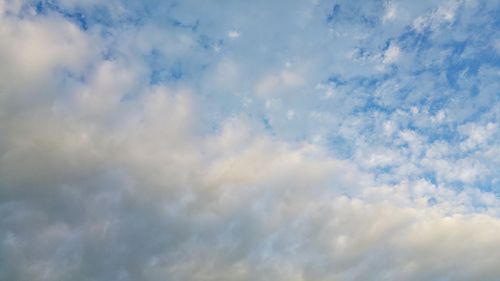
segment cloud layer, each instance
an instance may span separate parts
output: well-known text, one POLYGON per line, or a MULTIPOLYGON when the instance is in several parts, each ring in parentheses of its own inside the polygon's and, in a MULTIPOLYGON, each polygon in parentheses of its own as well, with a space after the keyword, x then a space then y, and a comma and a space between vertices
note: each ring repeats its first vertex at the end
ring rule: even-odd
POLYGON ((334 1, 262 1, 221 3, 193 1, 36 1, 0 0, 0 280, 492 280, 500 277, 499 126, 499 64, 498 5, 493 1, 444 1, 428 4, 382 1, 369 3, 334 1))

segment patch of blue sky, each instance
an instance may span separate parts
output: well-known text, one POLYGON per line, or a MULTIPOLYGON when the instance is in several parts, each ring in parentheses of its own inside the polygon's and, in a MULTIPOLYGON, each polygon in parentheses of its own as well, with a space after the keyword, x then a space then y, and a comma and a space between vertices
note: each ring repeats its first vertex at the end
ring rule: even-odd
POLYGON ((182 70, 179 66, 175 66, 171 69, 164 69, 152 70, 150 76, 150 85, 165 84, 166 84, 180 80, 183 76, 183 74, 182 70))
POLYGON ((437 127, 427 128, 422 129, 418 127, 414 127, 413 130, 422 135, 427 136, 427 141, 431 144, 437 141, 444 141, 452 145, 456 145, 460 142, 461 138, 457 132, 455 127, 447 124, 442 125, 437 127))
POLYGON ((369 97, 364 100, 365 101, 363 105, 355 108, 352 112, 354 114, 364 114, 376 111, 377 112, 381 112, 389 114, 393 113, 396 109, 383 105, 374 97, 369 96, 369 97))
POLYGON ((205 50, 212 51, 217 50, 221 48, 224 42, 223 39, 218 39, 212 38, 206 35, 203 34, 199 36, 197 40, 199 47, 200 47, 205 50))
POLYGON ((33 5, 37 14, 45 15, 49 12, 54 12, 58 13, 69 20, 74 23, 78 26, 83 30, 88 30, 88 25, 87 18, 83 11, 76 9, 71 10, 65 9, 58 5, 57 1, 39 1, 33 4, 33 5))
POLYGON ((353 24, 360 24, 366 27, 371 28, 375 27, 376 25, 380 23, 380 19, 379 14, 383 8, 381 1, 374 1, 370 3, 362 3, 354 1, 350 2, 346 1, 339 1, 341 2, 330 4, 331 8, 327 10, 326 15, 326 22, 330 24, 346 23, 353 24))
POLYGON ((433 47, 433 43, 431 38, 431 33, 430 28, 427 28, 422 31, 416 31, 413 27, 407 26, 404 32, 397 36, 396 40, 401 49, 404 51, 410 52, 415 51, 417 56, 425 55, 425 52, 429 50, 433 47))
POLYGON ((153 49, 149 54, 145 55, 145 60, 149 67, 149 85, 163 84, 167 84, 171 82, 175 82, 181 80, 185 75, 185 70, 181 61, 166 57, 166 56, 156 49, 153 49))
POLYGON ((434 185, 437 185, 437 181, 436 174, 434 171, 429 171, 431 172, 426 172, 423 174, 423 178, 425 179, 434 185))
POLYGON ((196 31, 199 25, 199 21, 198 20, 193 23, 185 23, 175 19, 169 19, 169 23, 173 26, 175 27, 187 29, 192 31, 196 31))
POLYGON ((332 135, 328 137, 327 143, 327 147, 333 152, 335 156, 340 158, 343 159, 348 159, 352 157, 353 155, 353 144, 347 139, 343 137, 338 135, 332 134, 332 135))

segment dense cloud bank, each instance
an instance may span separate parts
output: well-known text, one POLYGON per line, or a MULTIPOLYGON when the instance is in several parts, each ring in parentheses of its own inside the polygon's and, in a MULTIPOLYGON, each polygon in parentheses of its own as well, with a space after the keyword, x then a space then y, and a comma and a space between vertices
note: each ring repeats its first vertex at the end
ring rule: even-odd
POLYGON ((327 1, 269 1, 218 3, 183 1, 178 3, 158 1, 32 1, 0 0, 0 280, 429 280, 497 280, 500 275, 499 133, 498 58, 498 4, 486 1, 455 1, 429 5, 382 1, 367 5, 327 1))

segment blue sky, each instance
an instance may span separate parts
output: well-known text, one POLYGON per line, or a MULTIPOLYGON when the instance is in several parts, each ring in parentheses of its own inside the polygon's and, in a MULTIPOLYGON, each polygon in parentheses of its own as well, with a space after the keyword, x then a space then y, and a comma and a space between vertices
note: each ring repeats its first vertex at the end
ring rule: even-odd
POLYGON ((466 0, 444 1, 192 1, 62 0, 56 1, 0 0, 0 280, 257 280, 496 280, 500 274, 496 265, 500 262, 500 133, 498 121, 500 114, 500 4, 496 1, 466 0))

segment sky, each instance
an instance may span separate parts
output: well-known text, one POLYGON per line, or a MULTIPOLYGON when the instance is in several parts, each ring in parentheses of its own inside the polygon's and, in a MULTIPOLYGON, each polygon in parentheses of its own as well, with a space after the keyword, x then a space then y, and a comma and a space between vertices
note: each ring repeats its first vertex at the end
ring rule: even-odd
POLYGON ((338 281, 375 280, 498 281, 500 276, 500 2, 493 0, 416 1, 260 0, 163 0, 0 0, 0 280, 155 281, 338 281))

